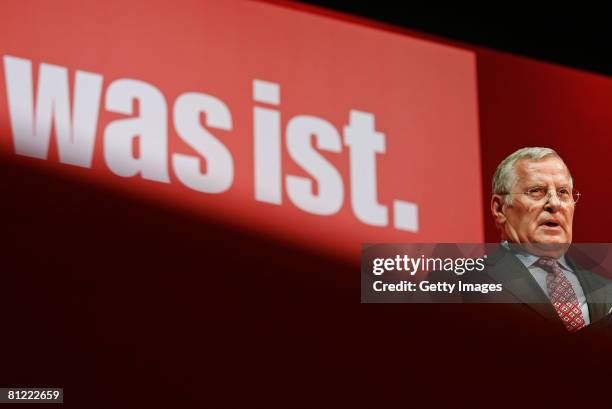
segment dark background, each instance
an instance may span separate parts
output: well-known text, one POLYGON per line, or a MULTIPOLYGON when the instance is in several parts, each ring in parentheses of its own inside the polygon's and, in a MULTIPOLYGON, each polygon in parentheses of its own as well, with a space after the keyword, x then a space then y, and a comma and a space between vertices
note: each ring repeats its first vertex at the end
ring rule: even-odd
MULTIPOLYGON (((327 259, 245 231, 228 229, 212 220, 197 219, 109 191, 42 172, 23 159, 0 161, 1 188, 0 213, 3 238, 1 302, 5 327, 2 332, 0 384, 4 386, 64 386, 67 407, 281 407, 535 407, 605 404, 612 348, 605 332, 568 336, 546 325, 539 317, 523 313, 524 305, 360 305, 358 266, 327 259)), ((425 15, 350 3, 350 12, 416 30, 610 74, 606 29, 596 19, 546 18, 524 19, 459 16, 449 10, 425 15)))
POLYGON ((419 7, 414 4, 385 1, 327 1, 307 0, 299 3, 364 19, 446 39, 484 47, 602 74, 612 76, 612 56, 611 49, 612 27, 609 23, 609 10, 588 9, 584 6, 575 5, 569 10, 537 10, 533 4, 527 11, 504 7, 484 15, 482 8, 471 10, 465 5, 455 6, 419 7))

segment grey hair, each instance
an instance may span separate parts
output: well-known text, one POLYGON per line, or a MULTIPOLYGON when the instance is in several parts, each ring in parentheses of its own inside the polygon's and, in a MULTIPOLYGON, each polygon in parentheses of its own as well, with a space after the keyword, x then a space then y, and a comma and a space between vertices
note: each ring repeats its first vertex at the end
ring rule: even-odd
MULTIPOLYGON (((517 161, 522 160, 528 160, 537 161, 549 157, 555 157, 563 161, 561 157, 552 148, 538 147, 525 147, 514 152, 504 159, 498 166, 494 174, 492 184, 493 194, 501 195, 510 192, 514 186, 517 180, 517 176, 514 167, 517 161)), ((505 195, 506 204, 511 204, 512 200, 512 195, 505 195)), ((573 189, 573 179, 570 173, 570 189, 573 189)))

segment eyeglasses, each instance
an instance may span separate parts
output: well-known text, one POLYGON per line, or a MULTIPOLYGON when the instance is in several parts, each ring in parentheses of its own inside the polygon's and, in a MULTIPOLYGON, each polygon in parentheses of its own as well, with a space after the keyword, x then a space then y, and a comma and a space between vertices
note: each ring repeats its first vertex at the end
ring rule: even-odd
MULTIPOLYGON (((523 194, 527 196, 531 199, 535 201, 540 201, 546 197, 548 199, 553 195, 550 193, 554 190, 550 190, 543 187, 533 187, 524 192, 512 193, 501 193, 502 195, 523 194)), ((575 204, 578 202, 581 195, 578 191, 574 190, 573 192, 568 189, 563 187, 556 190, 556 195, 559 200, 562 204, 567 205, 575 204)))

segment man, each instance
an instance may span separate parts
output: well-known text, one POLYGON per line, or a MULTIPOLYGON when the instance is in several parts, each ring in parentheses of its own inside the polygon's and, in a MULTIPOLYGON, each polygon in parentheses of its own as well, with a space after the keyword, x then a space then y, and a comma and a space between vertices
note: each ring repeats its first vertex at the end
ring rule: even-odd
POLYGON ((503 283, 504 291, 518 302, 523 302, 555 325, 561 325, 570 332, 576 332, 606 316, 612 307, 612 288, 610 281, 578 266, 566 253, 572 241, 573 218, 579 196, 573 187, 573 179, 567 166, 554 150, 547 148, 523 148, 511 154, 499 164, 493 178, 493 193, 491 201, 491 210, 495 223, 501 234, 502 246, 488 258, 486 273, 495 281, 503 283))

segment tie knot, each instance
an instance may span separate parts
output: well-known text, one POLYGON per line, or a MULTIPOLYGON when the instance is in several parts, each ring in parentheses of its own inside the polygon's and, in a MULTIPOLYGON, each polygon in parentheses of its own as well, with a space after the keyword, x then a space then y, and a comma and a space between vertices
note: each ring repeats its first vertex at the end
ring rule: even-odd
POLYGON ((549 272, 550 273, 554 273, 555 275, 561 273, 561 269, 560 268, 557 260, 553 258, 549 257, 540 257, 536 262, 535 264, 540 267, 549 272))

